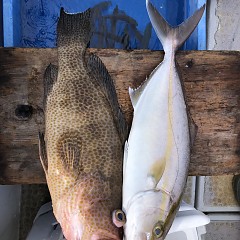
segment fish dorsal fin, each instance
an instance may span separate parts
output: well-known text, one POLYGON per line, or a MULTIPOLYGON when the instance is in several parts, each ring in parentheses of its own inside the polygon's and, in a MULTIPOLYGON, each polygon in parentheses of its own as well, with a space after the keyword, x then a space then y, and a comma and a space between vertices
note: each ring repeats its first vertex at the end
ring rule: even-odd
POLYGON ((80 135, 80 133, 76 132, 65 132, 59 139, 57 145, 57 149, 59 157, 60 158, 64 168, 67 172, 74 172, 77 176, 82 169, 83 171, 82 161, 81 161, 82 141, 80 135))
POLYGON ((128 128, 126 120, 124 115, 119 105, 117 95, 113 81, 105 66, 99 57, 94 54, 90 54, 87 58, 86 60, 88 69, 93 81, 99 88, 103 93, 108 101, 113 113, 115 123, 116 123, 122 143, 123 145, 128 135, 128 128))
POLYGON ((129 88, 129 94, 130 98, 133 108, 135 108, 141 96, 149 81, 150 77, 148 78, 146 78, 146 79, 140 86, 135 89, 134 89, 130 87, 129 88))
POLYGON ((47 98, 51 92, 52 90, 52 88, 57 79, 58 71, 58 67, 54 65, 50 64, 49 64, 45 71, 44 76, 44 107, 45 109, 46 105, 47 98))

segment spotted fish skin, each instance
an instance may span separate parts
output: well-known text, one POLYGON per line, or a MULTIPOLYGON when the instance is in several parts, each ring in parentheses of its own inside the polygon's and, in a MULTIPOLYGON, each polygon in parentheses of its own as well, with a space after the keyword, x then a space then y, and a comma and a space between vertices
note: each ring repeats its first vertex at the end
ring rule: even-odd
POLYGON ((98 57, 92 54, 86 54, 86 48, 90 39, 91 21, 91 8, 86 11, 78 14, 66 14, 62 9, 58 23, 58 67, 50 65, 45 72, 45 135, 40 134, 40 159, 44 169, 53 204, 53 211, 63 230, 64 235, 68 240, 109 239, 121 239, 121 230, 112 223, 112 212, 116 209, 121 209, 123 144, 127 135, 127 125, 123 114, 119 106, 113 82, 104 65, 98 57))
POLYGON ((163 60, 150 75, 148 79, 137 89, 129 89, 130 96, 134 110, 134 116, 128 140, 125 147, 123 175, 123 209, 126 214, 127 221, 124 227, 124 240, 164 240, 171 226, 179 206, 187 177, 190 158, 191 140, 194 135, 194 131, 189 128, 191 126, 186 104, 181 80, 177 70, 177 66, 175 56, 177 49, 181 46, 198 24, 204 11, 204 6, 196 11, 194 15, 175 28, 171 27, 148 0, 146 0, 146 5, 151 22, 163 46, 165 54, 163 60))

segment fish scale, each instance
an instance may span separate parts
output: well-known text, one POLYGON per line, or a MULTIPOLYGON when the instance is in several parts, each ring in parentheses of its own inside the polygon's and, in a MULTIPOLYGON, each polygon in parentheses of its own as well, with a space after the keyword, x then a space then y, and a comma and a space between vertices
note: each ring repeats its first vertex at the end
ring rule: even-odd
POLYGON ((66 14, 62 9, 57 29, 58 37, 58 67, 50 65, 45 74, 45 136, 40 133, 40 157, 45 173, 53 204, 53 211, 63 230, 65 237, 70 240, 107 239, 121 239, 121 230, 114 223, 112 217, 113 211, 121 208, 122 182, 122 169, 123 147, 128 131, 127 125, 123 114, 119 106, 113 82, 104 65, 96 55, 86 55, 86 48, 90 39, 91 21, 91 9, 82 13, 76 14, 66 14))

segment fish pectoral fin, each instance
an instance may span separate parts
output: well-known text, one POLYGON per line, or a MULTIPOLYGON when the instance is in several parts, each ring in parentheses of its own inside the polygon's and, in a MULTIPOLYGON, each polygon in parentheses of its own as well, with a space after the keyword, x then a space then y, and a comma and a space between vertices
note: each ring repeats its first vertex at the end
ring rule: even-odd
POLYGON ((78 134, 64 134, 60 140, 58 142, 58 147, 57 147, 60 158, 65 169, 67 171, 75 172, 77 176, 81 170, 83 170, 82 162, 81 161, 82 141, 78 134))
POLYGON ((48 166, 48 162, 46 148, 44 137, 44 134, 39 132, 39 154, 41 163, 45 173, 47 175, 48 166))
POLYGON ((148 177, 147 182, 149 186, 153 186, 156 187, 163 175, 165 169, 166 163, 166 158, 163 158, 153 163, 148 174, 148 177))
POLYGON ((90 54, 86 59, 87 67, 89 73, 92 77, 92 81, 95 86, 103 93, 107 100, 109 104, 113 114, 114 120, 116 124, 122 144, 124 144, 128 136, 128 127, 124 114, 121 109, 119 105, 117 95, 113 81, 104 64, 99 57, 94 54, 90 54))
POLYGON ((157 185, 157 182, 155 177, 150 175, 147 176, 147 181, 146 182, 147 188, 151 189, 155 189, 157 185))
POLYGON ((47 98, 52 90, 52 88, 57 79, 58 71, 58 67, 55 65, 49 64, 45 71, 44 76, 44 109, 46 105, 47 98))

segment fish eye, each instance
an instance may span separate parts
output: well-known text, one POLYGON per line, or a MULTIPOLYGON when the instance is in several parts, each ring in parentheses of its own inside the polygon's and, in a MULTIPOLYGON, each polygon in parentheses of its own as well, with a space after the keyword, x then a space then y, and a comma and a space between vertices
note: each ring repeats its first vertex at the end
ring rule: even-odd
POLYGON ((119 210, 114 210, 112 216, 113 223, 116 225, 114 226, 121 227, 126 223, 126 218, 125 214, 122 210, 118 209, 119 210))
POLYGON ((163 233, 163 226, 161 222, 157 222, 159 223, 156 223, 153 229, 153 235, 155 238, 159 238, 162 237, 163 233))

